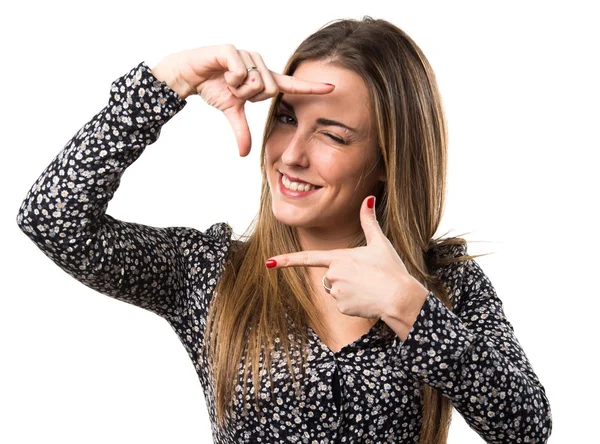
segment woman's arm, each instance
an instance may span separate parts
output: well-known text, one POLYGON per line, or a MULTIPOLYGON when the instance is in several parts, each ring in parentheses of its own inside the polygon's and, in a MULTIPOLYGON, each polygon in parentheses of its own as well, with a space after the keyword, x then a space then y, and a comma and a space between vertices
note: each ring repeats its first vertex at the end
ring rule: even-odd
POLYGON ((107 205, 118 187, 123 173, 159 135, 161 127, 185 105, 184 97, 198 93, 207 102, 225 113, 235 129, 241 155, 250 151, 250 137, 244 113, 245 100, 259 101, 272 97, 280 91, 299 94, 325 94, 334 90, 332 85, 304 81, 270 72, 258 54, 239 51, 231 45, 220 45, 185 51, 165 57, 152 71, 143 63, 113 83, 108 105, 78 132, 45 170, 26 196, 17 217, 20 228, 60 267, 85 284, 103 293, 150 310, 164 317, 177 317, 183 308, 184 291, 188 270, 192 276, 204 276, 203 267, 214 269, 219 266, 229 247, 231 231, 227 224, 216 224, 206 234, 189 228, 156 228, 117 220, 106 214, 107 205))
POLYGON ((545 443, 550 435, 552 426, 550 406, 543 387, 540 383, 503 312, 502 303, 496 294, 494 287, 477 262, 471 260, 452 264, 444 268, 441 278, 453 282, 460 276, 458 285, 454 291, 454 313, 430 293, 407 339, 402 343, 398 338, 398 352, 399 362, 407 373, 442 392, 465 419, 488 443, 545 443))
POLYGON ((205 234, 188 228, 156 228, 117 220, 106 214, 106 208, 118 187, 123 173, 142 153, 146 146, 156 141, 163 125, 186 105, 165 83, 157 80, 146 65, 142 63, 112 84, 109 103, 68 142, 34 184, 22 204, 17 217, 19 226, 49 258, 69 274, 95 290, 154 312, 163 317, 176 317, 181 309, 182 291, 186 277, 186 266, 182 249, 186 238, 196 238, 198 242, 214 243, 217 251, 224 253, 227 247, 228 233, 225 227, 215 227, 205 234))

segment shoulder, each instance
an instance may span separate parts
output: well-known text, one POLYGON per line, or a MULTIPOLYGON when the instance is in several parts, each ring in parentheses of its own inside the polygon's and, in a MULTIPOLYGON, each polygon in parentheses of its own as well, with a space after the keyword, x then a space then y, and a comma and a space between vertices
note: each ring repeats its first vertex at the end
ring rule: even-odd
POLYGON ((465 266, 471 256, 468 255, 466 241, 461 239, 456 241, 434 245, 429 249, 426 255, 426 261, 428 265, 430 273, 431 273, 441 280, 444 285, 456 288, 462 281, 463 276, 465 272, 465 266))
POLYGON ((219 263, 224 261, 232 244, 232 229, 226 222, 220 222, 212 225, 204 231, 187 227, 172 227, 168 228, 171 236, 175 241, 184 258, 195 261, 219 263))
POLYGON ((468 304, 471 296, 475 294, 487 294, 488 296, 495 296, 495 292, 491 282, 479 263, 474 259, 480 256, 473 256, 468 253, 467 244, 465 240, 464 242, 439 245, 435 246, 428 251, 428 260, 430 264, 430 271, 434 276, 438 278, 450 296, 454 310, 460 310, 464 304, 468 304))

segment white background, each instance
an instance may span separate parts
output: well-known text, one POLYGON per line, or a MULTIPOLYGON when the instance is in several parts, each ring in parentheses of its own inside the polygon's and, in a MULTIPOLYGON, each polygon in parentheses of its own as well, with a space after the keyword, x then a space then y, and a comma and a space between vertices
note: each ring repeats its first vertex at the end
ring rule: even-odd
MULTIPOLYGON (((260 52, 271 69, 279 70, 303 38, 334 18, 370 16, 388 19, 403 29, 421 46, 437 74, 449 123, 450 155, 446 213, 439 233, 452 229, 454 235, 469 231, 471 253, 496 252, 478 260, 505 304, 505 311, 550 399, 555 424, 551 443, 590 442, 597 429, 598 369, 593 363, 598 351, 598 241, 597 237, 599 85, 597 15, 592 12, 591 2, 417 2, 260 2, 105 1, 101 2, 20 2, 2 10, 1 43, 1 205, 0 410, 0 443, 126 443, 211 442, 211 433, 200 384, 183 346, 165 321, 151 313, 94 292, 62 272, 21 233, 14 220, 27 190, 72 135, 107 102, 110 83, 144 59, 152 66, 169 53, 198 46, 225 43, 260 52)), ((256 148, 248 158, 239 158, 234 137, 224 116, 193 96, 185 110, 166 125, 161 136, 126 173, 107 213, 117 218, 157 226, 192 226, 203 230, 216 221, 228 221, 239 234, 248 226, 258 206, 259 186, 258 147, 268 104, 250 105, 248 112, 256 148)), ((451 444, 483 442, 456 413, 449 440, 451 444)))

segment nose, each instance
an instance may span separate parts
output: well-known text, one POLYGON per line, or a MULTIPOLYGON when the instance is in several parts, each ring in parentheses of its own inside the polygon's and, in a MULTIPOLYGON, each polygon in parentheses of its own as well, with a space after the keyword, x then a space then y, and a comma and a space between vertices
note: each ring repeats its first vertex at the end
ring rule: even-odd
POLYGON ((300 131, 295 131, 294 135, 291 137, 287 146, 281 157, 282 162, 287 166, 293 166, 305 168, 309 166, 309 161, 307 149, 308 147, 307 136, 300 133, 300 131))

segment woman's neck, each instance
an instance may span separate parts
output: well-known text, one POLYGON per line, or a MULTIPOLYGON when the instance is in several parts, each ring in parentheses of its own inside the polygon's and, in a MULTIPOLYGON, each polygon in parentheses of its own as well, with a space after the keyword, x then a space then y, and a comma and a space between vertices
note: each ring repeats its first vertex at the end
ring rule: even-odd
POLYGON ((302 251, 317 250, 328 250, 349 248, 351 244, 355 241, 362 230, 359 224, 357 227, 343 229, 297 228, 297 235, 302 251))

